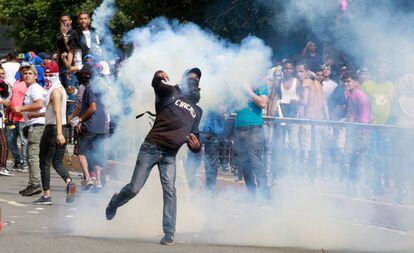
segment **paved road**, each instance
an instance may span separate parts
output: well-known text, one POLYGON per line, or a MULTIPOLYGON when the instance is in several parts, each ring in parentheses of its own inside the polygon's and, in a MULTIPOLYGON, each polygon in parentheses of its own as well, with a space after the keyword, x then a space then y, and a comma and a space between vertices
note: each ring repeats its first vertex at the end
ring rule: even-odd
MULTIPOLYGON (((64 202, 65 190, 61 181, 56 174, 52 174, 53 206, 35 206, 31 204, 35 197, 22 197, 16 193, 24 187, 27 180, 27 174, 18 174, 13 177, 0 177, 0 203, 3 221, 6 222, 0 235, 0 252, 100 252, 234 252, 271 252, 275 253, 284 252, 288 253, 301 252, 319 252, 323 250, 307 250, 295 247, 271 247, 222 245, 227 243, 232 244, 235 238, 228 234, 233 234, 240 239, 240 243, 249 245, 252 235, 262 236, 256 227, 252 228, 253 233, 243 233, 237 230, 242 227, 234 225, 245 212, 241 206, 232 204, 225 212, 233 212, 225 220, 215 219, 216 226, 212 225, 207 229, 202 229, 197 233, 188 232, 199 223, 196 212, 185 207, 180 209, 179 216, 187 216, 186 220, 190 224, 181 224, 182 232, 177 233, 176 238, 177 243, 172 246, 161 246, 158 242, 160 238, 160 211, 155 213, 152 204, 160 202, 160 196, 152 198, 151 191, 159 188, 159 185, 149 186, 143 198, 136 203, 143 202, 134 209, 135 202, 120 211, 114 223, 106 222, 103 215, 103 208, 110 194, 121 187, 122 182, 111 181, 105 191, 99 194, 85 193, 78 194, 76 204, 69 205, 64 202), (212 236, 211 231, 223 227, 223 222, 229 224, 229 231, 218 231, 212 236), (135 217, 139 211, 145 219, 129 221, 127 217, 135 217), (156 216, 155 220, 150 216, 156 216)), ((390 236, 397 236, 402 243, 413 241, 411 235, 403 234, 398 237, 398 233, 392 232, 390 236)), ((266 213, 283 212, 272 207, 265 207, 266 213)), ((254 245, 269 245, 268 240, 263 238, 254 245)), ((281 234, 289 232, 293 228, 279 228, 281 234)), ((305 219, 300 218, 304 227, 310 226, 305 219)), ((224 206, 227 200, 219 200, 219 206, 224 206)), ((252 219, 255 227, 261 221, 252 219)), ((307 239, 312 243, 313 231, 307 239)), ((219 208, 213 207, 217 213, 221 212, 219 208)), ((307 245, 302 238, 300 245, 307 245)), ((328 252, 352 252, 339 250, 333 251, 328 252)), ((258 209, 249 212, 256 213, 258 209)), ((266 230, 265 223, 261 225, 266 230)), ((363 228, 371 231, 369 227, 363 228)), ((249 225, 249 220, 244 222, 249 225)))

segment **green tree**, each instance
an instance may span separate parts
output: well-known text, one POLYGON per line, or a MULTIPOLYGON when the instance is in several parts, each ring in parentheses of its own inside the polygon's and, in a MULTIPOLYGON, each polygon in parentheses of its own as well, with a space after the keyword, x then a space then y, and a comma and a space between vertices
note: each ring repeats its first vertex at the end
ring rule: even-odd
MULTIPOLYGON (((274 31, 273 21, 276 13, 256 0, 235 0, 229 1, 207 0, 116 0, 118 10, 111 26, 115 42, 121 47, 121 39, 124 33, 136 27, 144 25, 156 17, 163 16, 172 19, 177 19, 181 22, 193 22, 217 34, 234 42, 238 42, 249 34, 265 37, 270 33, 274 35, 279 33, 274 31)), ((102 1, 86 0, 81 2, 74 0, 0 0, 0 17, 8 18, 11 27, 10 34, 15 40, 19 50, 24 51, 33 50, 38 51, 55 50, 55 40, 59 27, 58 18, 63 12, 71 15, 75 23, 76 14, 83 10, 91 13, 102 1)), ((282 31, 283 27, 276 27, 282 31)))

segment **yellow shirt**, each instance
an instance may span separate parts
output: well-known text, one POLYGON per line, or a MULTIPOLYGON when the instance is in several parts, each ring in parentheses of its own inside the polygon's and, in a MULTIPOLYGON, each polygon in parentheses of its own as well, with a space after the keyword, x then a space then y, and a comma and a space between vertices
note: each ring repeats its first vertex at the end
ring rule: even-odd
POLYGON ((374 124, 385 124, 390 116, 391 111, 392 101, 395 95, 396 89, 395 85, 390 82, 382 83, 376 83, 371 80, 365 82, 361 85, 361 89, 369 96, 371 104, 372 112, 374 116, 374 124))

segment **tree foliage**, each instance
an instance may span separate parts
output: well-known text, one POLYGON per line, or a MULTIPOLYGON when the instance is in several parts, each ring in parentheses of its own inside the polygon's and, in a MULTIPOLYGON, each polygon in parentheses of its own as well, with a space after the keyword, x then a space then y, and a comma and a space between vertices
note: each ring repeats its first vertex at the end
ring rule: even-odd
MULTIPOLYGON (((213 0, 116 0, 118 11, 112 23, 112 28, 114 39, 118 46, 122 46, 121 39, 124 33, 136 27, 144 25, 156 17, 163 16, 183 22, 193 22, 221 36, 236 42, 250 34, 257 35, 263 37, 268 31, 273 30, 272 21, 275 15, 272 10, 260 4, 255 0, 233 0, 229 1, 213 0)), ((8 19, 11 27, 10 34, 18 46, 18 50, 53 51, 55 47, 55 41, 56 35, 59 30, 59 16, 64 13, 69 14, 76 23, 76 14, 82 11, 92 12, 102 1, 84 0, 80 2, 75 0, 0 0, 0 16, 8 19)))

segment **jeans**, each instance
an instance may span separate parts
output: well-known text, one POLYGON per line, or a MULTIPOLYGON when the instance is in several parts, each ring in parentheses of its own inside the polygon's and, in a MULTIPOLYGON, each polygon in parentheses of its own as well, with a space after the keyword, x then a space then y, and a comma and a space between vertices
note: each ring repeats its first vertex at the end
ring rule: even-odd
MULTIPOLYGON (((70 87, 73 87, 78 88, 78 83, 77 76, 73 73, 70 74, 70 79, 67 78, 66 74, 67 72, 66 67, 61 67, 60 70, 60 79, 63 86, 67 89, 70 87)), ((71 115, 74 110, 75 105, 74 103, 70 103, 67 107, 67 114, 68 116, 71 115)), ((68 100, 76 100, 76 95, 72 94, 68 94, 68 100)))
POLYGON ((40 169, 41 175, 42 187, 45 191, 50 189, 50 168, 51 162, 56 171, 62 178, 66 183, 66 180, 70 178, 68 171, 63 165, 63 161, 66 148, 66 143, 63 145, 58 145, 56 140, 57 136, 56 131, 56 125, 46 125, 45 129, 41 138, 40 145, 40 152, 39 156, 40 162, 40 169))
POLYGON ((12 128, 10 126, 6 126, 7 140, 9 150, 12 152, 13 158, 15 162, 15 163, 19 164, 20 163, 26 164, 28 163, 26 153, 27 155, 27 137, 26 139, 23 135, 24 122, 19 122, 14 125, 16 127, 12 128), (17 138, 20 137, 22 147, 21 149, 21 153, 20 155, 19 150, 17 144, 17 138))
POLYGON ((389 187, 390 176, 389 165, 390 161, 391 145, 390 136, 383 132, 377 131, 373 131, 370 145, 369 152, 371 163, 371 165, 374 175, 372 184, 375 192, 380 193, 389 187))
POLYGON ((218 169, 220 165, 219 156, 219 149, 220 141, 218 137, 214 136, 211 136, 206 139, 204 146, 205 144, 205 173, 206 189, 211 192, 215 191, 217 179, 218 169))
POLYGON ((348 193, 352 195, 356 193, 356 185, 359 183, 363 183, 360 176, 364 175, 361 170, 365 162, 365 157, 368 149, 371 136, 371 131, 364 129, 360 129, 346 128, 346 136, 344 160, 343 167, 344 165, 344 170, 347 176, 347 183, 348 193))
POLYGON ((190 150, 188 150, 187 157, 185 164, 185 174, 187 179, 188 185, 190 189, 196 189, 197 187, 197 175, 198 169, 201 163, 202 157, 202 152, 195 153, 190 150))
POLYGON ((269 191, 267 183, 267 176, 264 164, 264 147, 265 143, 263 130, 262 126, 255 126, 251 127, 235 127, 235 146, 239 161, 239 165, 242 170, 246 185, 247 188, 250 194, 255 195, 256 191, 256 187, 258 187, 262 196, 266 198, 269 197, 269 191))
POLYGON ((5 129, 1 128, 0 129, 0 168, 6 168, 7 166, 7 145, 5 129))
POLYGON ((163 193, 163 230, 165 234, 170 233, 175 234, 176 222, 177 204, 175 183, 176 177, 176 156, 177 150, 170 149, 157 144, 153 144, 146 140, 145 140, 141 146, 138 154, 136 163, 131 182, 123 187, 117 196, 112 199, 109 205, 113 207, 119 207, 127 203, 131 199, 137 195, 146 182, 153 167, 156 165, 158 166, 163 193))
POLYGON ((272 173, 273 179, 279 179, 286 175, 289 172, 293 174, 298 173, 299 167, 300 158, 299 135, 299 125, 291 124, 284 125, 278 124, 273 125, 273 142, 271 146, 271 163, 272 173), (288 142, 286 141, 288 138, 288 142))

